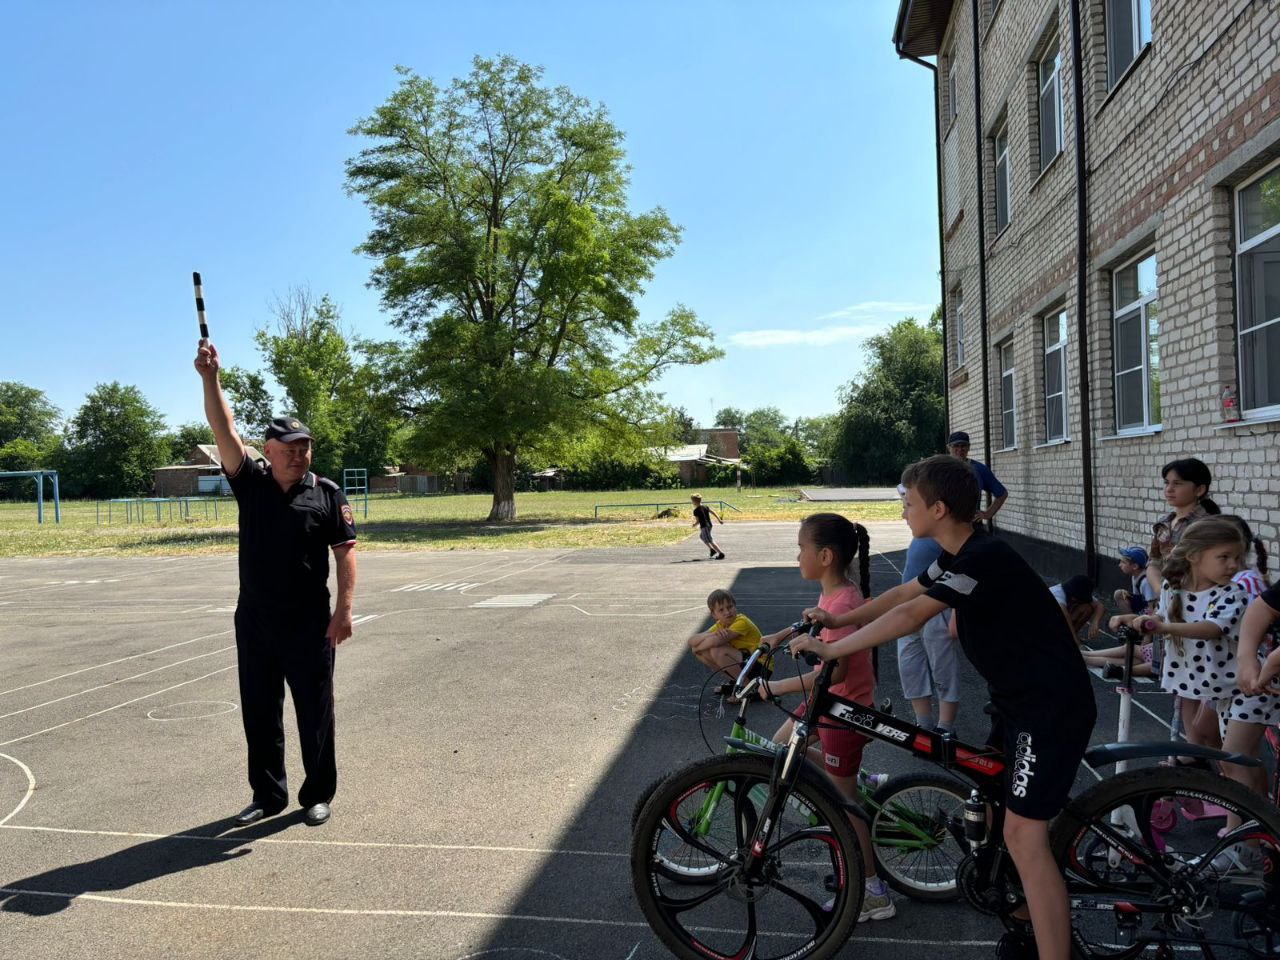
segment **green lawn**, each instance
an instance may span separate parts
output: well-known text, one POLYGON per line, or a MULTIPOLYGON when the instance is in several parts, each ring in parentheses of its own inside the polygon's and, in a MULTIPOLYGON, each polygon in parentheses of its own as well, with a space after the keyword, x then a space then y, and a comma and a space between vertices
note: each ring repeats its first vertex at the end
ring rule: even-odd
MULTIPOLYGON (((425 549, 622 546, 673 543, 689 535, 691 518, 687 492, 633 490, 629 491, 517 493, 515 521, 489 524, 485 520, 492 502, 489 494, 415 496, 377 495, 370 498, 367 520, 358 502, 355 507, 362 549, 425 549), (675 501, 674 515, 655 519, 655 509, 641 505, 675 501), (594 516, 595 504, 627 504, 636 506, 602 509, 598 522, 594 516)), ((46 524, 37 525, 35 503, 0 502, 0 557, 111 554, 183 554, 234 551, 236 544, 237 509, 233 500, 221 500, 217 517, 167 520, 126 523, 118 504, 108 525, 105 503, 97 515, 94 501, 64 501, 61 524, 54 525, 52 504, 46 504, 46 524)), ((801 501, 795 488, 725 489, 703 488, 699 491, 718 513, 720 498, 739 509, 722 511, 728 523, 746 519, 796 520, 819 510, 833 509, 860 520, 899 518, 901 511, 899 501, 824 505, 801 501)))

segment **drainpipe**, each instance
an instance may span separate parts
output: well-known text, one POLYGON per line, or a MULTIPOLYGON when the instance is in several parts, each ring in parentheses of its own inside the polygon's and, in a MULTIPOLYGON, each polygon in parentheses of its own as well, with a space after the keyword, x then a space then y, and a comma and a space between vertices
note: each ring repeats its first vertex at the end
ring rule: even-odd
POLYGON ((1077 336, 1080 379, 1080 434, 1083 472, 1084 544, 1086 573, 1096 582, 1099 574, 1096 551, 1094 522, 1094 483, 1091 426, 1091 386, 1087 334, 1088 214, 1086 190, 1085 122, 1083 63, 1079 0, 1069 0, 1072 55, 1075 160, 1077 231, 1077 336))
POLYGON ((982 394, 984 457, 989 464, 991 455, 990 416, 990 394, 988 337, 986 240, 985 225, 985 161, 982 123, 979 18, 979 0, 971 0, 972 32, 975 148, 976 152, 976 182, 977 190, 979 293, 980 342, 982 361, 982 394))
POLYGON ((935 150, 936 170, 940 293, 940 302, 942 315, 942 393, 944 400, 944 417, 943 436, 938 438, 940 447, 945 448, 945 440, 950 430, 948 372, 948 321, 946 276, 945 229, 945 218, 943 196, 942 165, 941 120, 939 91, 940 83, 937 66, 899 49, 899 56, 922 66, 932 71, 935 115, 935 150))

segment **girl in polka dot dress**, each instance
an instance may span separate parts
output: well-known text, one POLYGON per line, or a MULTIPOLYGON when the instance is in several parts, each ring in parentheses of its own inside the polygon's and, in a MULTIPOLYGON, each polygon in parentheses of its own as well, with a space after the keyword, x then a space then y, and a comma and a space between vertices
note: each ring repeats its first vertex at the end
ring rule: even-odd
POLYGON ((1163 635, 1164 651, 1161 687, 1181 698, 1182 719, 1189 742, 1217 748, 1221 746, 1216 706, 1237 694, 1236 653, 1240 623, 1248 598, 1243 588, 1231 581, 1242 565, 1243 544, 1239 528, 1228 519, 1208 516, 1190 525, 1165 562, 1158 614, 1141 618, 1140 629, 1155 631, 1163 635))

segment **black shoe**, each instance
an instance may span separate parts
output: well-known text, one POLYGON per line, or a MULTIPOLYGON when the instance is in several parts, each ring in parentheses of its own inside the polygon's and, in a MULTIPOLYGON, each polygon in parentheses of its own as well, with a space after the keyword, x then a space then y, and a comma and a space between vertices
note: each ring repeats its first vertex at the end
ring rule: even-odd
POLYGON ((716 555, 712 558, 717 560, 721 560, 725 559, 725 555, 722 551, 716 555))
POLYGON ((1120 665, 1113 663, 1106 663, 1102 670, 1102 679, 1110 681, 1119 680, 1123 680, 1123 669, 1120 665))
POLYGON ((999 960, 1038 960, 1038 951, 1033 937, 1010 931, 1005 933, 997 943, 995 955, 999 960))
POLYGON ((247 826, 268 817, 272 817, 282 812, 284 806, 274 807, 266 807, 255 800, 240 812, 235 818, 235 825, 240 826, 247 826))
POLYGON ((304 816, 306 824, 310 826, 317 826, 323 824, 330 818, 331 812, 329 804, 321 802, 306 808, 304 816))

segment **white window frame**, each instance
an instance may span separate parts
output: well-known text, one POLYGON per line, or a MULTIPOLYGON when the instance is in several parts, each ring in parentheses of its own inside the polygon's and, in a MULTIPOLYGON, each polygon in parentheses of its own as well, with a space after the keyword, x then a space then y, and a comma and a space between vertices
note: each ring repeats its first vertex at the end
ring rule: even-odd
POLYGON ((946 81, 947 99, 948 97, 947 110, 948 124, 956 119, 958 114, 957 93, 957 68, 954 48, 947 58, 948 62, 948 68, 946 81))
POLYGON ((1067 382, 1066 347, 1068 340, 1068 318, 1066 310, 1063 309, 1041 317, 1041 334, 1043 339, 1044 357, 1044 383, 1045 443, 1068 440, 1067 382), (1060 423, 1055 425, 1049 422, 1050 397, 1061 397, 1061 414, 1060 423), (1054 364, 1058 366, 1060 388, 1058 392, 1049 393, 1049 368, 1054 364), (1056 321, 1058 338, 1055 342, 1049 342, 1046 327, 1052 321, 1056 321))
POLYGON ((1150 0, 1105 0, 1108 90, 1114 89, 1145 48, 1151 43, 1151 21, 1150 0), (1128 17, 1131 41, 1131 50, 1117 51, 1114 46, 1115 40, 1113 25, 1122 14, 1128 17))
POLYGON ((1008 339, 996 345, 998 362, 1000 370, 1000 401, 1002 450, 1012 450, 1017 448, 1017 406, 1016 377, 1012 339, 1008 339), (1005 407, 1005 384, 1008 380, 1008 393, 1010 400, 1010 407, 1005 407))
POLYGON ((1038 98, 1039 168, 1042 173, 1063 150, 1064 137, 1061 71, 1062 58, 1060 40, 1055 36, 1037 63, 1037 75, 1039 90, 1038 98), (1052 123, 1052 129, 1047 132, 1053 137, 1052 152, 1046 150, 1046 120, 1052 123), (1053 117, 1046 117, 1046 93, 1053 107, 1053 117), (1046 78, 1045 66, 1052 56, 1052 68, 1046 78))
POLYGON ((1012 207, 1012 183, 1009 156, 1009 139, 1008 120, 1004 119, 996 130, 992 139, 993 145, 995 184, 995 223, 997 236, 1005 230, 1011 221, 1012 207), (1001 210, 1002 186, 1003 184, 1004 220, 1001 223, 1001 210), (1003 148, 1000 147, 1003 139, 1003 148))
POLYGON ((956 288, 953 292, 954 313, 955 325, 954 329, 955 349, 955 368, 958 369, 964 366, 966 361, 965 354, 965 311, 963 293, 962 288, 956 288))
MULTIPOLYGON (((1244 366, 1246 357, 1245 337, 1273 325, 1280 324, 1280 316, 1266 319, 1245 329, 1241 326, 1246 315, 1246 298, 1252 296, 1252 290, 1243 290, 1241 262, 1252 250, 1280 236, 1280 222, 1251 237, 1245 238, 1241 196, 1244 190, 1258 182, 1280 174, 1280 161, 1277 161, 1239 185, 1234 194, 1236 236, 1239 240, 1236 255, 1237 372, 1241 413, 1248 419, 1271 419, 1280 416, 1280 404, 1249 407, 1245 394, 1244 366)), ((1268 376, 1280 377, 1280 369, 1268 370, 1268 376)))
POLYGON ((1152 393, 1151 346, 1154 338, 1158 350, 1159 334, 1152 338, 1150 305, 1157 302, 1156 321, 1158 325, 1159 277, 1159 264, 1155 250, 1152 248, 1112 269, 1112 336, 1113 402, 1117 436, 1151 433, 1160 429, 1163 409, 1159 418, 1153 418, 1152 393), (1126 304, 1117 304, 1118 287, 1115 276, 1130 267, 1134 267, 1150 258, 1156 270, 1156 286, 1154 291, 1126 304), (1143 342, 1140 365, 1120 370, 1116 369, 1119 359, 1119 344, 1118 327, 1120 322, 1132 318, 1135 313, 1139 316, 1143 333, 1143 342), (1120 422, 1120 378, 1140 370, 1142 378, 1143 423, 1124 426, 1120 422))

